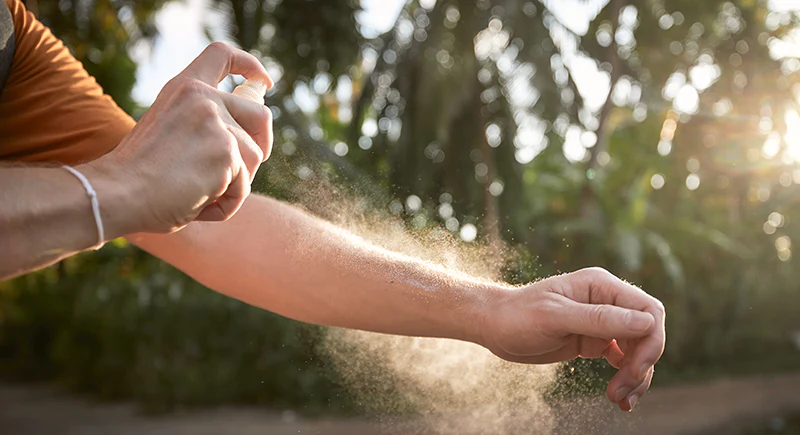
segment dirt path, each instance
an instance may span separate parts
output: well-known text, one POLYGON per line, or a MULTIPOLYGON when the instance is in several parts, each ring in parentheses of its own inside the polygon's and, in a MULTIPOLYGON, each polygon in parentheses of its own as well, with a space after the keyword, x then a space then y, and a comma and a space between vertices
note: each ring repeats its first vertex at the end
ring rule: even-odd
MULTIPOLYGON (((646 396, 635 412, 629 415, 609 412, 607 406, 594 400, 587 400, 581 415, 566 416, 560 420, 561 427, 557 432, 562 435, 595 434, 633 434, 666 435, 680 434, 695 435, 735 435, 767 423, 773 419, 800 412, 800 372, 771 377, 737 380, 725 380, 704 384, 657 389, 646 396)), ((568 406, 568 410, 575 410, 575 406, 568 406)))
MULTIPOLYGON (((368 435, 385 433, 378 424, 351 420, 298 421, 290 415, 280 415, 253 408, 227 408, 154 418, 140 417, 132 405, 97 405, 49 389, 0 385, 0 434, 20 435, 68 434, 73 435, 190 435, 287 435, 291 434, 368 435)), ((765 378, 715 382, 707 384, 659 389, 649 394, 634 414, 617 412, 601 399, 588 399, 560 406, 555 410, 559 427, 556 435, 625 434, 669 435, 674 434, 737 434, 749 425, 794 412, 800 412, 800 373, 765 378)), ((526 428, 525 434, 537 433, 535 428, 526 428)))

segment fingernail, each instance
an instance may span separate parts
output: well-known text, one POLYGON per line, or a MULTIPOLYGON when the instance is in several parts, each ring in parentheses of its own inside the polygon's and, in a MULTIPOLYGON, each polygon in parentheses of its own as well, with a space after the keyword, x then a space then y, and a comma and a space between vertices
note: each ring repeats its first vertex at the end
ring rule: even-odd
POLYGON ((621 387, 616 391, 615 396, 615 402, 618 403, 620 402, 631 393, 631 389, 627 387, 621 387))
POLYGON ((630 330, 638 332, 644 332, 650 329, 654 322, 652 315, 642 312, 636 311, 632 311, 627 314, 627 326, 630 330))
POLYGON ((633 396, 632 394, 628 400, 629 408, 629 412, 632 412, 637 403, 639 398, 638 397, 635 393, 633 396))

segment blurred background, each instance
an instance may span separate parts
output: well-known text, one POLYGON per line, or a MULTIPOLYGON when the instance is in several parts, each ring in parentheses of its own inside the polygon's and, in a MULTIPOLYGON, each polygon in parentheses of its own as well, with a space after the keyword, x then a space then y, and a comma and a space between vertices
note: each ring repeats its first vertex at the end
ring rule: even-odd
MULTIPOLYGON (((26 6, 60 38, 122 108, 138 118, 154 100, 162 86, 214 40, 228 41, 260 57, 278 83, 267 99, 275 117, 275 153, 259 174, 255 190, 289 201, 303 202, 297 186, 325 182, 404 222, 412 233, 440 227, 468 245, 504 246, 508 253, 502 275, 514 284, 588 266, 601 266, 643 287, 665 303, 668 313, 668 350, 657 368, 656 392, 707 385, 717 379, 780 379, 770 397, 800 393, 800 313, 800 269, 794 246, 800 233, 800 0, 691 1, 687 0, 347 0, 27 0, 26 6)), ((281 412, 282 418, 353 418, 365 414, 318 346, 325 330, 293 322, 219 296, 120 240, 96 253, 77 256, 45 270, 0 285, 0 374, 14 395, 27 391, 21 384, 49 385, 101 401, 135 402, 146 413, 168 413, 195 407, 246 405, 281 412)), ((588 395, 600 390, 609 373, 602 363, 580 361, 561 367, 561 389, 588 395)), ((800 404, 783 405, 761 413, 763 433, 800 433, 792 416, 800 404)), ((227 79, 220 87, 231 90, 237 79, 227 79)))

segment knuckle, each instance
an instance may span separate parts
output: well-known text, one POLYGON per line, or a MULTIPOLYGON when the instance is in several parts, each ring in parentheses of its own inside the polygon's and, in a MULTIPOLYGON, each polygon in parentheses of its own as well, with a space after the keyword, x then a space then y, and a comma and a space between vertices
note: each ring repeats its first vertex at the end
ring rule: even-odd
POLYGON ((588 288, 590 292, 600 291, 620 282, 619 279, 607 270, 600 267, 590 267, 576 271, 574 277, 575 281, 588 288))
POLYGON ((612 402, 616 403, 616 388, 620 388, 618 387, 612 387, 612 384, 610 383, 606 390, 606 396, 609 401, 612 402))
MULTIPOLYGON (((229 187, 229 183, 227 179, 222 177, 218 177, 212 182, 206 186, 208 193, 214 197, 218 202, 223 201, 227 191, 229 187)), ((220 211, 225 211, 221 206, 220 211)))
POLYGON ((599 305, 595 305, 590 307, 587 311, 588 320, 590 324, 599 325, 607 325, 609 318, 609 314, 605 307, 599 305))
POLYGON ((220 154, 219 161, 227 168, 233 167, 237 164, 237 160, 235 157, 235 152, 233 148, 236 146, 235 141, 229 134, 227 142, 223 142, 224 146, 220 147, 220 154))
POLYGON ((209 186, 209 188, 212 193, 218 200, 225 195, 229 188, 230 180, 227 176, 221 176, 213 179, 209 186))
POLYGON ((204 95, 209 86, 197 79, 189 77, 177 77, 170 82, 171 91, 181 97, 187 97, 197 95, 204 95))
POLYGON ((247 142, 240 147, 240 151, 242 158, 244 162, 248 168, 256 168, 263 160, 263 150, 259 147, 252 141, 248 140, 247 142))
POLYGON ((215 128, 206 136, 208 140, 207 145, 210 149, 208 153, 208 157, 216 166, 220 167, 229 168, 233 166, 235 162, 234 156, 236 143, 235 139, 232 134, 223 128, 215 128))
POLYGON ((168 90, 173 91, 180 86, 183 81, 187 80, 183 75, 179 75, 174 77, 167 82, 163 88, 164 91, 168 90))
POLYGON ((252 162, 248 162, 251 166, 256 168, 263 162, 264 158, 264 151, 259 147, 254 145, 250 147, 253 153, 252 162))
POLYGON ((226 55, 231 52, 231 47, 223 42, 216 41, 208 45, 204 51, 209 54, 213 53, 226 54, 226 55))
POLYGON ((653 302, 654 310, 660 315, 664 318, 666 317, 666 309, 663 303, 659 300, 655 298, 653 298, 653 302))
POLYGON ((193 104, 191 110, 192 114, 200 121, 211 129, 216 130, 220 130, 220 124, 218 123, 209 122, 210 120, 219 119, 219 110, 216 104, 209 100, 202 100, 193 104))
POLYGON ((606 279, 614 276, 609 271, 604 268, 600 267, 590 267, 580 271, 593 278, 602 279, 606 279))

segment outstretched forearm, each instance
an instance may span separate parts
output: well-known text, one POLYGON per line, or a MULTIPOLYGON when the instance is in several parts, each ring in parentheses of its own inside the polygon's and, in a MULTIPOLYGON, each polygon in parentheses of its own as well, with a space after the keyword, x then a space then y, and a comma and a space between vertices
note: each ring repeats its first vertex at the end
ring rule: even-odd
POLYGON ((475 313, 496 286, 477 279, 473 279, 415 259, 379 248, 351 234, 294 207, 269 198, 251 195, 240 212, 224 224, 194 223, 178 233, 170 235, 138 235, 130 238, 134 243, 177 267, 208 287, 245 302, 294 319, 310 323, 405 335, 442 337, 476 341, 478 332, 472 329, 478 324, 475 313))
POLYGON ((452 338, 479 343, 504 359, 515 362, 541 364, 568 360, 578 357, 591 358, 604 357, 619 370, 607 387, 608 398, 629 412, 650 386, 654 365, 663 353, 665 340, 663 305, 645 292, 600 269, 589 269, 545 279, 518 289, 476 280, 378 247, 287 204, 251 194, 238 214, 224 224, 193 224, 170 236, 141 235, 130 240, 184 271, 208 287, 251 304, 305 322, 402 335, 452 338))
MULTIPOLYGON (((96 245, 98 241, 98 234, 89 197, 78 179, 64 169, 56 167, 12 166, 0 166, 0 281, 14 277, 52 264, 61 259, 96 245)), ((80 165, 79 170, 88 178, 97 192, 101 214, 105 222, 106 241, 120 236, 134 228, 126 226, 127 217, 119 212, 124 206, 126 191, 116 185, 113 179, 94 167, 80 165)))

